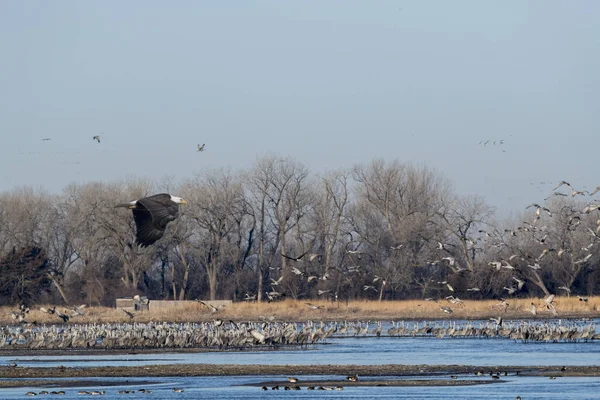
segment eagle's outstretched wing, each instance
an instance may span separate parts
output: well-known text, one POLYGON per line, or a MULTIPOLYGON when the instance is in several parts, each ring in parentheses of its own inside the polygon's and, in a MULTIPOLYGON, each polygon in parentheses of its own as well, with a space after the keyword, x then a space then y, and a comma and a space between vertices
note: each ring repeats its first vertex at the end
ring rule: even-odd
POLYGON ((136 243, 144 247, 148 246, 154 243, 162 237, 168 223, 175 220, 178 215, 178 205, 170 200, 170 196, 158 195, 138 200, 135 208, 132 210, 137 229, 136 236, 136 243))

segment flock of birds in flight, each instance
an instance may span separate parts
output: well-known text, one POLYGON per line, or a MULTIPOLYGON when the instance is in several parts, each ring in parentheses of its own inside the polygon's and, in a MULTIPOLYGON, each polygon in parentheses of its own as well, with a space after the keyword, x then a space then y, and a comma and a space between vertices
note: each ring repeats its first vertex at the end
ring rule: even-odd
MULTIPOLYGON (((534 271, 541 271, 541 261, 551 253, 560 259, 571 254, 570 250, 561 248, 557 249, 547 246, 549 234, 546 227, 537 223, 544 214, 551 218, 554 214, 546 205, 532 203, 525 209, 535 209, 535 217, 531 223, 525 222, 515 230, 505 228, 504 233, 514 237, 523 232, 533 233, 537 242, 545 246, 539 255, 532 255, 516 253, 507 258, 491 261, 487 264, 497 271, 512 271, 514 276, 509 277, 511 283, 502 288, 509 296, 513 296, 523 289, 527 281, 523 270, 528 268, 534 271)), ((307 283, 325 281, 331 278, 329 272, 321 275, 315 272, 309 272, 310 266, 315 260, 321 260, 322 254, 314 253, 310 250, 297 257, 281 254, 284 258, 303 265, 302 269, 293 265, 289 269, 296 278, 306 279, 307 283)), ((444 264, 449 267, 453 273, 463 273, 469 270, 461 266, 453 255, 454 244, 437 242, 437 250, 446 255, 426 265, 444 264)), ((581 249, 585 252, 580 256, 573 255, 572 265, 580 265, 589 262, 593 255, 592 250, 600 238, 600 218, 595 229, 586 228, 592 239, 590 243, 581 249)), ((600 185, 592 191, 575 189, 568 181, 561 181, 554 189, 552 196, 593 196, 600 191, 600 185), (557 192, 561 187, 569 187, 569 193, 557 192)), ((582 210, 573 210, 569 220, 571 231, 581 223, 581 216, 600 209, 600 202, 588 203, 582 210)), ((267 300, 272 301, 285 297, 285 293, 276 290, 281 285, 286 275, 281 274, 278 278, 270 278, 271 291, 266 292, 267 300)), ((447 289, 449 295, 444 298, 450 303, 461 307, 465 303, 455 295, 455 289, 447 279, 436 283, 447 289)), ((363 285, 363 290, 378 292, 386 285, 386 280, 375 274, 372 284, 363 285)), ((557 316, 555 294, 550 294, 538 305, 557 316)), ((498 231, 491 234, 481 228, 479 238, 467 239, 472 247, 480 240, 497 238, 503 235, 498 231)), ((354 262, 353 266, 344 267, 339 271, 344 274, 361 272, 361 266, 354 262)), ((362 251, 346 249, 347 254, 351 257, 361 258, 362 251)), ((318 290, 316 294, 331 296, 337 300, 337 294, 329 290, 318 290)), ((315 310, 325 307, 305 301, 306 307, 315 310)), ((565 285, 556 287, 570 296, 572 290, 565 285)), ((529 310, 534 317, 538 312, 536 305, 532 302, 529 310)), ((440 305, 440 310, 445 313, 453 313, 452 308, 440 305)), ((482 291, 477 287, 470 287, 465 291, 473 293, 482 291)), ((503 240, 493 244, 494 247, 508 246, 503 240)), ((509 305, 503 298, 499 306, 505 310, 509 305)), ((588 297, 577 295, 578 300, 587 304, 588 297)), ((396 246, 390 246, 390 250, 401 250, 403 243, 396 246)), ((246 295, 246 300, 254 300, 255 296, 246 295)), ((438 299, 428 298, 424 300, 431 300, 438 303, 438 299)), ((272 267, 271 270, 282 270, 277 267, 272 267)))
MULTIPOLYGON (((506 143, 505 142, 502 138, 502 140, 493 140, 489 139, 487 140, 481 140, 479 143, 479 145, 486 147, 489 145, 491 147, 498 145, 498 147, 502 146, 506 143)), ((501 150, 502 152, 506 152, 506 151, 503 147, 501 150)))
MULTIPOLYGON (((584 253, 579 256, 571 255, 570 249, 548 247, 548 238, 550 234, 545 225, 541 226, 537 224, 543 214, 553 218, 554 214, 548 207, 533 202, 525 209, 535 209, 535 217, 531 223, 526 221, 515 230, 505 228, 504 233, 514 237, 526 232, 533 234, 536 241, 544 247, 538 255, 523 254, 520 250, 506 259, 504 257, 487 263, 497 271, 505 270, 522 275, 510 277, 512 284, 502 287, 510 297, 522 290, 526 283, 523 271, 527 269, 537 272, 543 269, 541 261, 550 254, 555 254, 559 260, 568 255, 572 257, 572 264, 576 266, 588 263, 593 256, 592 248, 600 241, 600 219, 596 220, 596 229, 586 228, 586 230, 591 237, 591 242, 580 249, 584 253), (517 264, 523 262, 522 266, 517 264)), ((545 200, 555 196, 569 197, 584 196, 593 196, 600 191, 600 185, 590 192, 586 190, 577 190, 568 181, 561 181, 554 189, 553 194, 545 200), (569 187, 569 193, 557 192, 562 187, 569 187)), ((568 219, 569 226, 568 230, 573 231, 581 222, 581 215, 590 213, 600 209, 600 202, 590 202, 581 210, 571 209, 568 219)), ((431 265, 446 263, 454 273, 461 273, 468 270, 463 267, 459 266, 455 258, 450 255, 429 263, 431 265)), ((555 294, 549 294, 540 305, 557 317, 555 294)), ((444 299, 453 304, 462 305, 463 301, 453 295, 454 289, 446 279, 437 283, 446 287, 451 294, 444 299)), ((497 239, 501 237, 502 233, 497 231, 491 234, 482 229, 477 232, 482 235, 482 238, 497 239)), ((445 244, 438 242, 438 250, 451 253, 452 244, 445 244)), ((557 289, 565 292, 567 296, 571 296, 571 290, 567 285, 557 286, 557 289)), ((499 240, 492 245, 498 248, 508 246, 503 240, 499 240)), ((536 304, 532 303, 529 309, 533 316, 537 315, 536 304)), ((446 313, 453 313, 452 309, 440 305, 440 309, 446 313)), ((474 287, 466 289, 467 292, 480 292, 481 288, 474 287)), ((577 295, 578 300, 587 304, 589 298, 577 295)), ((502 299, 500 306, 506 309, 508 305, 506 299, 502 299)), ((476 241, 481 239, 470 240, 470 245, 474 246, 476 241)), ((429 298, 425 300, 438 301, 435 299, 429 298)))
MULTIPOLYGON (((150 246, 162 237, 168 224, 178 218, 179 204, 187 204, 187 200, 165 193, 162 193, 116 205, 115 207, 124 207, 132 210, 136 226, 136 243, 142 247, 150 246)), ((533 259, 534 263, 519 254, 513 254, 507 260, 502 258, 498 261, 492 261, 487 263, 498 271, 502 269, 511 270, 517 269, 512 264, 514 259, 527 261, 527 266, 536 272, 541 269, 539 262, 550 252, 555 252, 559 259, 568 251, 564 249, 544 248, 541 254, 533 259)), ((544 227, 538 227, 534 224, 540 219, 542 212, 552 217, 553 213, 549 208, 533 202, 526 209, 535 208, 535 219, 532 224, 526 222, 516 232, 506 228, 505 232, 515 237, 519 231, 536 232, 544 232, 544 227)), ((548 201, 553 196, 572 197, 588 195, 593 196, 600 191, 599 185, 592 192, 575 189, 568 181, 561 181, 553 190, 552 194, 544 200, 548 201), (571 191, 567 193, 556 191, 565 185, 571 191)), ((306 279, 308 283, 320 280, 326 281, 330 278, 328 272, 321 276, 317 274, 309 274, 292 265, 290 270, 294 275, 306 279)), ((286 296, 275 289, 285 279, 283 274, 277 279, 270 278, 271 291, 266 292, 267 299, 271 301, 286 296)), ((431 265, 446 263, 456 273, 465 272, 466 268, 459 266, 455 258, 450 255, 429 263, 431 265)), ((592 256, 590 249, 600 237, 600 219, 596 231, 588 229, 595 239, 584 250, 588 251, 587 255, 574 261, 575 265, 587 262, 592 256)), ((513 276, 511 281, 515 284, 503 288, 510 296, 522 290, 526 282, 523 278, 513 276)), ((282 256, 297 263, 307 257, 309 263, 322 258, 322 254, 312 253, 310 250, 297 257, 292 257, 282 253, 282 256)), ((585 215, 600 208, 600 203, 590 203, 580 212, 585 215)), ((554 304, 554 295, 549 295, 543 304, 556 315, 554 304)), ((343 268, 342 273, 359 272, 361 266, 356 265, 343 268)), ((438 242, 438 250, 450 253, 449 246, 455 245, 438 242)), ((451 294, 445 298, 453 304, 462 304, 461 300, 451 294)), ((453 294, 455 290, 447 280, 437 282, 445 287, 453 294)), ((347 254, 351 257, 356 256, 360 259, 361 251, 347 249, 347 254)), ((333 295, 330 290, 318 290, 318 296, 327 295, 337 297, 337 292, 333 295)), ((380 282, 382 290, 387 281, 376 275, 372 283, 380 282)), ((479 143, 484 146, 496 146, 496 141, 487 140, 479 143)), ((363 290, 379 291, 374 285, 363 285, 363 290)), ((535 239, 543 245, 549 235, 545 232, 542 237, 535 239)), ((573 224, 580 224, 581 218, 575 214, 572 218, 573 224)), ((307 308, 318 309, 323 307, 306 302, 307 308)), ((204 152, 205 144, 197 144, 197 152, 204 152)), ((479 287, 467 288, 467 292, 480 292, 479 287)), ((442 311, 446 313, 453 312, 449 307, 440 306, 442 311)), ((558 288, 570 294, 570 289, 564 285, 558 288)), ((492 237, 485 230, 478 230, 485 237, 492 237)), ((391 250, 399 250, 403 244, 391 246, 391 250)), ((100 135, 95 135, 92 139, 100 143, 100 135)), ((57 315, 67 321, 68 317, 65 313, 57 315)), ((255 296, 246 295, 246 300, 254 300, 255 296)), ((535 316, 535 306, 532 302, 532 312, 535 316)), ((505 140, 501 140, 497 142, 501 147, 505 140)), ((588 301, 583 297, 579 296, 581 301, 588 301)), ((43 138, 44 142, 52 138, 43 138)))

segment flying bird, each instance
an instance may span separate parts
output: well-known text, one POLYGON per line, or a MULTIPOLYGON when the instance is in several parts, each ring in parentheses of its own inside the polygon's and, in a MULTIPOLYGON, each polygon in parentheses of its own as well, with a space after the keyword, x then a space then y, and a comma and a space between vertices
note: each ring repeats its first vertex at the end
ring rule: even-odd
POLYGON ((585 190, 581 191, 575 190, 573 190, 571 196, 571 197, 575 197, 577 195, 585 195, 587 192, 588 194, 590 193, 585 190))
POLYGON ((599 210, 600 208, 600 204, 591 204, 587 206, 582 210, 582 213, 588 214, 593 211, 595 210, 599 210))
POLYGON ((499 261, 492 261, 487 264, 490 265, 498 270, 502 267, 502 263, 499 261))
POLYGON ((142 247, 146 247, 153 244, 162 237, 169 222, 174 221, 178 216, 179 204, 187 204, 186 200, 166 193, 162 193, 125 203, 116 205, 115 207, 124 207, 132 210, 136 226, 136 243, 142 247))
POLYGON ((564 193, 558 192, 555 191, 555 192, 543 200, 547 200, 549 199, 553 196, 568 196, 568 195, 564 193))
POLYGON ((205 145, 205 144, 200 145, 200 144, 197 145, 198 151, 199 152, 200 152, 204 151, 205 145))
POLYGON ((64 312, 62 313, 59 311, 57 311, 56 314, 58 317, 62 319, 64 323, 67 323, 69 321, 70 317, 65 313, 64 312))
POLYGON ((552 212, 546 207, 540 205, 536 203, 533 203, 526 207, 526 209, 528 209, 532 207, 535 207, 536 209, 536 217, 538 217, 539 219, 542 210, 546 211, 551 218, 552 216, 552 212))
POLYGON ((196 299, 196 301, 208 308, 212 313, 216 313, 218 312, 226 306, 224 305, 223 305, 216 307, 209 303, 196 299))
MULTIPOLYGON (((282 256, 286 258, 297 262, 299 261, 306 255, 311 251, 309 249, 308 251, 304 253, 298 257, 292 257, 288 256, 285 254, 281 253, 282 256)), ((316 258, 321 257, 321 256, 322 255, 318 254, 311 253, 309 256, 309 262, 311 262, 315 260, 316 258)))
POLYGON ((594 254, 590 253, 583 258, 573 262, 574 265, 578 265, 587 262, 593 255, 594 254))
POLYGON ((515 277, 513 277, 513 280, 517 282, 517 290, 521 290, 523 287, 525 283, 526 282, 522 280, 515 277))
POLYGON ((43 138, 42 141, 47 141, 51 140, 51 138, 43 138))
POLYGON ((563 185, 567 185, 572 191, 573 189, 573 187, 567 182, 563 180, 564 181, 562 181, 552 190, 556 190, 563 185))
POLYGON ((566 286, 561 286, 556 289, 564 290, 568 294, 570 295, 571 291, 571 289, 566 286))
POLYGON ((95 135, 97 136, 93 136, 93 140, 96 140, 99 144, 100 142, 100 135, 95 135))
POLYGON ((504 290, 508 290, 507 291, 509 295, 513 295, 517 290, 517 289, 511 286, 512 287, 505 287, 507 286, 503 287, 504 290))
POLYGON ((558 314, 554 305, 555 301, 554 300, 555 296, 554 294, 550 294, 544 301, 544 304, 548 310, 550 310, 553 314, 555 316, 558 314))
POLYGON ((536 316, 537 314, 537 309, 534 303, 532 301, 531 306, 529 310, 532 314, 532 315, 536 316))
POLYGON ((444 260, 448 261, 448 262, 450 266, 454 266, 455 264, 455 258, 453 257, 445 257, 441 259, 444 260))
POLYGON ((271 278, 271 286, 276 286, 280 284, 284 277, 283 274, 279 279, 275 280, 271 278))

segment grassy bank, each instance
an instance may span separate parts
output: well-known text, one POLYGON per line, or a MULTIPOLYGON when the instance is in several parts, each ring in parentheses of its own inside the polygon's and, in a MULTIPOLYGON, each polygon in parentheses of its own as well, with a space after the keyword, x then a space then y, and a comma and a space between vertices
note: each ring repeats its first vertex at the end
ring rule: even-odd
MULTIPOLYGON (((556 318, 543 304, 543 299, 535 298, 522 299, 507 299, 507 308, 499 300, 466 300, 460 305, 452 304, 445 300, 435 301, 416 300, 396 301, 360 301, 340 302, 312 301, 308 302, 321 308, 311 309, 304 300, 287 300, 269 303, 252 303, 246 302, 234 303, 215 313, 200 303, 186 303, 176 307, 155 311, 136 312, 133 321, 142 322, 156 321, 187 322, 210 321, 216 319, 240 321, 255 321, 265 318, 273 318, 278 321, 335 320, 360 320, 445 319, 484 319, 501 316, 506 319, 523 318, 556 318), (537 316, 534 317, 530 310, 532 302, 537 308, 537 316), (445 313, 440 306, 452 308, 453 313, 445 313)), ((589 318, 600 317, 600 296, 590 297, 587 302, 581 301, 576 297, 556 297, 554 305, 557 311, 557 318, 589 318)), ((120 309, 105 307, 85 307, 85 315, 72 317, 68 323, 90 323, 129 322, 133 320, 120 309)), ((33 306, 26 318, 26 322, 49 323, 63 323, 59 317, 41 312, 38 306, 33 306)), ((17 322, 11 317, 11 313, 16 307, 0 307, 0 324, 13 324, 17 322)), ((64 312, 65 306, 57 306, 56 309, 64 312)), ((44 305, 46 309, 54 306, 44 305)))

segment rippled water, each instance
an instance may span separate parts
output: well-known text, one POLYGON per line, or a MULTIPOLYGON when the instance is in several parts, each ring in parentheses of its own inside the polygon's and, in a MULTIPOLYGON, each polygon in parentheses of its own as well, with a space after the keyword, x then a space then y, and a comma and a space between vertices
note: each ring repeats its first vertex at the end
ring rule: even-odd
POLYGON ((7 364, 14 361, 23 366, 53 366, 62 365, 70 367, 109 366, 130 366, 156 364, 277 364, 319 365, 330 364, 357 364, 362 365, 405 364, 416 365, 420 364, 509 365, 600 365, 600 341, 573 343, 526 343, 504 339, 457 339, 376 337, 364 338, 330 338, 325 343, 300 350, 220 352, 105 355, 101 353, 91 355, 65 356, 0 356, 0 363, 7 364))
MULTIPOLYGON (((351 364, 375 365, 388 364, 454 364, 487 366, 496 365, 600 365, 600 341, 573 343, 524 343, 507 339, 457 338, 426 338, 372 337, 330 338, 324 343, 303 350, 289 349, 268 351, 132 354, 119 355, 98 353, 90 355, 44 356, 1 356, 0 363, 5 364, 15 361, 21 366, 52 366, 63 365, 68 367, 111 366, 140 366, 154 364, 198 363, 219 364, 334 364, 338 365, 351 364)), ((93 388, 62 388, 67 395, 53 398, 85 398, 76 393, 80 390, 107 390, 107 397, 132 398, 190 399, 195 398, 242 399, 285 398, 362 398, 456 399, 461 398, 512 399, 519 395, 524 399, 600 399, 600 377, 560 377, 554 381, 542 377, 508 376, 501 383, 460 387, 348 387, 341 391, 263 391, 258 387, 240 385, 272 380, 285 380, 286 376, 244 376, 237 377, 107 378, 98 379, 98 386, 93 388), (143 386, 153 390, 152 394, 115 395, 122 389, 140 389, 135 383, 149 380, 156 384, 143 386), (130 387, 102 386, 102 382, 121 381, 127 378, 134 384, 130 387), (184 393, 173 393, 172 387, 184 387, 184 393)), ((19 388, 15 389, 0 389, 0 399, 23 398, 28 390, 39 392, 44 388, 19 388)), ((339 379, 339 376, 323 377, 318 379, 339 379)), ((304 380, 318 377, 299 377, 304 380)), ((45 388, 48 391, 61 388, 45 388)))

